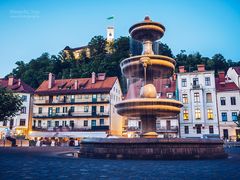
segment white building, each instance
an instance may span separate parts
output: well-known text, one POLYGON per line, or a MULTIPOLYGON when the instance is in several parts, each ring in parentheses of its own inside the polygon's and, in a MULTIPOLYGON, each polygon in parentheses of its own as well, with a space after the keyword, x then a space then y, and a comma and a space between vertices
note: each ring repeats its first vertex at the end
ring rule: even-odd
POLYGON ((108 134, 113 135, 121 135, 123 126, 122 117, 117 114, 114 105, 122 100, 122 93, 119 82, 117 77, 106 77, 104 72, 97 74, 93 73, 91 78, 62 79, 56 80, 52 72, 49 75, 49 79, 43 82, 35 92, 34 96, 33 115, 33 119, 31 124, 32 130, 30 136, 33 137, 72 137, 76 138, 91 137, 106 137, 108 134))
MULTIPOLYGON (((237 117, 239 113, 240 109, 240 88, 228 77, 225 78, 225 73, 223 72, 219 72, 219 76, 216 80, 217 101, 218 113, 219 124, 220 130, 220 137, 227 140, 232 141, 240 140, 240 128, 236 126, 237 117)), ((228 72, 232 72, 233 68, 229 68, 228 72)), ((233 78, 234 74, 230 73, 233 78)), ((234 78, 235 80, 238 78, 234 78)))
POLYGON ((205 136, 215 136, 219 135, 218 118, 217 114, 216 97, 215 79, 214 75, 214 71, 205 71, 205 65, 198 65, 198 70, 193 72, 186 72, 183 65, 179 67, 179 72, 177 76, 177 83, 178 87, 179 99, 183 104, 180 115, 180 134, 182 138, 195 137, 202 138, 205 136))
POLYGON ((0 131, 2 132, 6 131, 6 128, 9 128, 11 130, 11 134, 17 136, 19 135, 26 136, 28 132, 29 123, 31 118, 32 106, 32 96, 34 92, 34 89, 20 80, 21 79, 14 79, 14 77, 10 75, 8 79, 0 79, 0 84, 2 87, 6 87, 7 89, 12 90, 15 95, 19 95, 21 97, 22 101, 22 106, 20 112, 18 112, 16 116, 11 119, 7 121, 0 121, 0 131))
POLYGON ((240 66, 238 67, 230 67, 227 72, 227 77, 229 77, 240 89, 240 66))

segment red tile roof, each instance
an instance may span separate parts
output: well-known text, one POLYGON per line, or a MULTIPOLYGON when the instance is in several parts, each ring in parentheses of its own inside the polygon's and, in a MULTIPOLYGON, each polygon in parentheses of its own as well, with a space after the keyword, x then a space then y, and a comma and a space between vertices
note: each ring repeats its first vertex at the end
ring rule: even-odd
POLYGON ((35 92, 35 94, 43 95, 58 94, 69 94, 88 93, 109 93, 112 88, 114 84, 117 79, 117 77, 106 77, 105 80, 98 80, 96 77, 96 81, 93 85, 91 78, 85 78, 67 79, 55 80, 53 87, 50 90, 48 87, 48 80, 45 80, 38 88, 35 92), (74 84, 77 79, 78 83, 78 89, 76 89, 74 88, 74 84))
MULTIPOLYGON (((171 80, 171 78, 167 79, 163 79, 157 78, 159 79, 155 79, 153 83, 156 88, 157 93, 161 93, 161 98, 167 98, 167 93, 174 93, 176 89, 176 81, 171 80)), ((127 99, 135 98, 139 98, 140 96, 140 90, 142 85, 142 81, 138 81, 130 85, 127 93, 125 97, 127 99)))
POLYGON ((8 85, 8 79, 0 79, 0 86, 4 87, 13 91, 13 92, 22 93, 34 93, 34 89, 22 81, 20 81, 20 84, 18 79, 14 79, 13 81, 13 85, 11 86, 8 85))
POLYGON ((218 92, 231 91, 240 90, 234 82, 230 82, 226 81, 226 80, 222 82, 219 78, 215 78, 216 86, 216 91, 218 92))
POLYGON ((240 74, 240 66, 236 67, 233 67, 233 68, 239 76, 240 74))

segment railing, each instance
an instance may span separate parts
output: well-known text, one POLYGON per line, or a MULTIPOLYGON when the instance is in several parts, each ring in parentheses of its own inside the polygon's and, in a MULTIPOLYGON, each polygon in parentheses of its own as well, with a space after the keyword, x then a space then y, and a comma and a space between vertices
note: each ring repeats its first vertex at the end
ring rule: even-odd
POLYGON ((192 83, 192 89, 202 89, 202 85, 198 84, 194 85, 192 83))
POLYGON ((46 128, 40 127, 32 127, 33 132, 34 131, 49 132, 73 132, 90 131, 107 131, 109 130, 109 126, 100 126, 84 127, 79 128, 65 127, 60 126, 58 127, 50 127, 46 128))
POLYGON ((37 113, 33 113, 33 117, 36 118, 41 118, 56 117, 83 117, 90 116, 88 117, 95 116, 109 116, 109 111, 101 112, 91 113, 93 112, 74 111, 76 112, 59 113, 51 113, 53 114, 45 113, 40 113, 42 114, 37 113))
POLYGON ((178 126, 173 126, 169 127, 161 127, 157 128, 157 132, 178 132, 178 126))
POLYGON ((54 99, 50 102, 51 101, 47 100, 34 99, 34 104, 63 104, 70 103, 68 104, 81 103, 94 103, 109 102, 109 98, 100 98, 94 99, 90 98, 86 99, 82 98, 83 99, 74 98, 76 99, 70 99, 66 98, 68 99, 54 99))

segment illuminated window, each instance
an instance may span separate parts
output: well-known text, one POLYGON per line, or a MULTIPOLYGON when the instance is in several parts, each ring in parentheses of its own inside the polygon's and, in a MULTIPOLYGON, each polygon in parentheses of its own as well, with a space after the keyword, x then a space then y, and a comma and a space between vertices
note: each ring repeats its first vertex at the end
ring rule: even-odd
POLYGON ((238 118, 237 115, 238 117, 237 113, 238 112, 232 112, 232 119, 233 121, 237 121, 238 118))
POLYGON ((225 112, 223 112, 221 113, 222 117, 222 121, 227 121, 227 113, 225 112))
POLYGON ((187 109, 184 109, 183 114, 183 118, 184 120, 188 120, 189 116, 188 111, 187 109))
POLYGON ((188 98, 187 94, 183 94, 182 97, 182 102, 185 104, 189 103, 188 102, 188 98))
POLYGON ((208 109, 207 112, 207 116, 209 120, 213 119, 213 110, 212 109, 208 109))
POLYGON ((206 102, 208 103, 212 103, 212 94, 210 93, 206 93, 206 102))
POLYGON ((200 102, 200 97, 199 93, 194 93, 194 102, 200 102))
POLYGON ((195 119, 200 119, 201 117, 201 113, 199 108, 198 108, 196 109, 195 110, 195 119))

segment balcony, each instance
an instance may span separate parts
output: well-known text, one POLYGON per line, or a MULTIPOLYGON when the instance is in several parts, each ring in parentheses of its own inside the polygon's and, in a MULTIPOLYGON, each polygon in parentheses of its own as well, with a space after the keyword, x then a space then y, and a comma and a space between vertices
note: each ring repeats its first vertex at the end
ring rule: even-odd
POLYGON ((96 126, 88 127, 76 128, 72 127, 74 128, 68 126, 64 127, 61 126, 57 127, 50 127, 46 128, 40 127, 34 127, 33 125, 32 129, 33 131, 50 132, 74 132, 91 131, 107 131, 109 130, 109 126, 96 126))
POLYGON ((109 112, 108 111, 102 112, 98 112, 94 113, 90 112, 76 111, 75 112, 61 113, 51 113, 53 114, 45 113, 40 114, 38 113, 33 113, 33 118, 73 118, 90 117, 107 117, 109 116, 109 112))
POLYGON ((161 127, 157 128, 157 130, 156 131, 160 133, 177 133, 178 131, 178 126, 172 126, 170 127, 161 127))
POLYGON ((55 99, 51 101, 47 100, 44 100, 34 99, 34 104, 37 105, 58 105, 75 104, 94 104, 109 103, 109 99, 107 98, 104 99, 100 98, 96 99, 92 99, 88 98, 90 99, 62 99, 57 100, 55 99))
POLYGON ((202 89, 202 85, 198 84, 193 84, 190 86, 192 87, 190 88, 195 90, 196 89, 197 90, 202 89))

